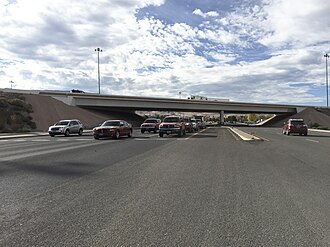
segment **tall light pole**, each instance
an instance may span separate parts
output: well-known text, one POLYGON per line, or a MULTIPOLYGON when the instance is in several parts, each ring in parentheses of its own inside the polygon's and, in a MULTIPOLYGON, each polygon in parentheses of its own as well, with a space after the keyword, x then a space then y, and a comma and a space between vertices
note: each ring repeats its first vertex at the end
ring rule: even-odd
POLYGON ((99 95, 101 93, 100 86, 100 73, 99 58, 99 53, 103 51, 101 50, 103 49, 97 48, 94 50, 97 52, 98 56, 98 81, 99 95))
POLYGON ((12 85, 15 83, 11 80, 11 81, 8 82, 11 84, 11 88, 12 90, 12 85))
POLYGON ((327 108, 329 107, 328 96, 328 65, 327 63, 329 56, 327 53, 324 55, 326 62, 325 64, 326 68, 326 95, 327 99, 326 104, 327 102, 327 108))

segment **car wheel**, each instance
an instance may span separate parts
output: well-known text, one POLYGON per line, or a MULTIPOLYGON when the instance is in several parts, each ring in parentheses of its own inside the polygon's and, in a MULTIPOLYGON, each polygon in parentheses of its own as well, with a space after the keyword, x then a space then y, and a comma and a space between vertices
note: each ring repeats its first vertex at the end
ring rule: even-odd
POLYGON ((50 134, 51 138, 52 137, 56 136, 54 134, 50 134))
POLYGON ((78 135, 81 136, 83 134, 83 130, 81 129, 79 129, 78 135))
POLYGON ((94 139, 98 140, 100 138, 98 136, 94 136, 94 139))
POLYGON ((130 130, 128 136, 129 138, 132 137, 132 130, 130 130))
POLYGON ((163 137, 163 133, 159 133, 159 136, 162 137, 163 137))
POLYGON ((157 129, 155 127, 154 132, 155 133, 157 133, 157 129))
POLYGON ((70 134, 69 130, 66 130, 64 135, 65 135, 67 138, 70 134))
POLYGON ((182 129, 180 129, 180 132, 178 134, 179 137, 181 137, 183 133, 182 129))
POLYGON ((290 132, 289 131, 285 132, 288 134, 286 135, 290 135, 290 132))
POLYGON ((145 131, 146 130, 141 129, 141 130, 142 135, 145 131))
POLYGON ((120 135, 119 131, 117 130, 114 135, 114 139, 119 139, 120 135))

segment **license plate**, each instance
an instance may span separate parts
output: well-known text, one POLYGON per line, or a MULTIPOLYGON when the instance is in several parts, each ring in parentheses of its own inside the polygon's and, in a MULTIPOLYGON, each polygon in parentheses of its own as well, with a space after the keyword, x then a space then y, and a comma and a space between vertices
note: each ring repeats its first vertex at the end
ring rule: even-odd
POLYGON ((172 132, 170 131, 165 132, 168 134, 169 134, 172 132))

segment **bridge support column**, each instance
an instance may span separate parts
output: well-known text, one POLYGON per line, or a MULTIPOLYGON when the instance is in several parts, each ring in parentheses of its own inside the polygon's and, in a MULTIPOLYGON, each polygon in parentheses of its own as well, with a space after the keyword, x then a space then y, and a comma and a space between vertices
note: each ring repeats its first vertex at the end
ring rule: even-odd
POLYGON ((224 125, 224 111, 222 111, 224 110, 220 111, 220 125, 224 125))

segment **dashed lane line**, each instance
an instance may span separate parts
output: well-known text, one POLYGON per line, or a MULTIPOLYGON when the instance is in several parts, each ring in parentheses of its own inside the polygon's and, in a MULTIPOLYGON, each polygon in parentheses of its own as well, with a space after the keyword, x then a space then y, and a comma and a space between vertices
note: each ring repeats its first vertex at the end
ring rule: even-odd
POLYGON ((305 140, 310 142, 319 143, 319 141, 310 139, 305 139, 305 140))

